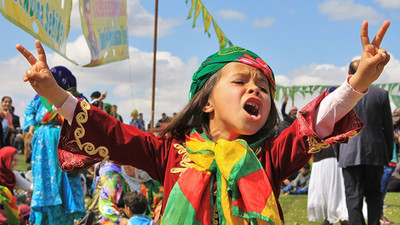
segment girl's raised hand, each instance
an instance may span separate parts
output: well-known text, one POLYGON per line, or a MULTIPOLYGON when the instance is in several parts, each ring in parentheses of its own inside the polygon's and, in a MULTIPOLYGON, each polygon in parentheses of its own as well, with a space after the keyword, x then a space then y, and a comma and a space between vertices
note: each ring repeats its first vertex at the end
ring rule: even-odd
POLYGON ((39 40, 36 40, 35 43, 38 54, 38 59, 35 58, 26 48, 19 44, 16 45, 16 48, 27 60, 30 63, 31 67, 26 70, 26 73, 23 77, 24 82, 29 81, 31 85, 38 94, 46 98, 57 107, 60 107, 64 103, 68 96, 67 92, 62 89, 57 83, 54 78, 47 64, 46 57, 44 50, 39 40))
POLYGON ((361 32, 361 41, 363 49, 359 66, 356 72, 349 81, 350 85, 357 91, 364 92, 369 86, 373 82, 378 79, 383 70, 385 66, 390 60, 390 56, 385 49, 380 48, 380 45, 386 32, 389 27, 390 23, 389 21, 385 21, 380 28, 376 34, 372 42, 370 42, 368 34, 368 22, 364 21, 362 25, 361 32))

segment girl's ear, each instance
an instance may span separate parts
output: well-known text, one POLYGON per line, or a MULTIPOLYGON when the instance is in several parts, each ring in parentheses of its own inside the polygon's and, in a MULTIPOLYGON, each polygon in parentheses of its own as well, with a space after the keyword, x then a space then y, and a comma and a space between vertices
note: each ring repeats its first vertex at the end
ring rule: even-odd
POLYGON ((212 101, 210 100, 212 99, 209 99, 205 107, 204 107, 202 111, 206 113, 212 113, 214 110, 214 106, 212 101))

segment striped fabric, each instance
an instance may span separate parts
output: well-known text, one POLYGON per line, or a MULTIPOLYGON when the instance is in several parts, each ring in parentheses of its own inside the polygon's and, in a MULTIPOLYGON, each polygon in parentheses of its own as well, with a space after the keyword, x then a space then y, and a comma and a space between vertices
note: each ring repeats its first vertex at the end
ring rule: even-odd
POLYGON ((244 140, 229 141, 223 140, 219 140, 215 143, 207 139, 206 135, 193 132, 186 138, 187 153, 194 164, 183 173, 175 184, 172 190, 167 203, 162 221, 163 225, 176 224, 211 224, 212 220, 212 206, 214 205, 213 190, 214 183, 216 183, 216 202, 218 210, 219 224, 283 224, 280 218, 277 202, 266 174, 257 158, 251 149, 244 140))
POLYGON ((17 200, 15 196, 10 192, 8 188, 1 185, 0 186, 0 202, 4 207, 5 213, 6 211, 7 220, 7 224, 10 225, 18 225, 20 224, 19 215, 19 210, 17 206, 17 200))

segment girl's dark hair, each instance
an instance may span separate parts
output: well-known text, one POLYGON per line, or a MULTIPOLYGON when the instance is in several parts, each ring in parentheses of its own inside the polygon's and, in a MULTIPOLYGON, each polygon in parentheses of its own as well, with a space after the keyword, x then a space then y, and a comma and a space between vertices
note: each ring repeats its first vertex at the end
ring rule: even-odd
MULTIPOLYGON (((220 69, 213 75, 209 78, 199 92, 194 95, 192 99, 185 107, 165 128, 161 133, 161 135, 169 136, 173 136, 179 140, 184 141, 185 139, 185 135, 189 134, 194 128, 199 132, 205 132, 210 139, 209 130, 209 117, 208 113, 203 112, 204 107, 206 106, 213 90, 215 86, 221 75, 220 69)), ((240 137, 251 143, 257 141, 266 136, 272 131, 279 120, 279 115, 274 100, 271 95, 271 107, 269 115, 267 121, 263 127, 256 133, 252 135, 240 137)), ((271 94, 271 86, 270 88, 270 92, 271 94)))
POLYGON ((165 128, 160 134, 175 137, 179 140, 185 140, 185 135, 189 134, 194 128, 199 132, 204 132, 209 133, 209 118, 208 113, 203 112, 204 107, 206 106, 210 97, 214 87, 220 77, 220 70, 219 70, 209 78, 201 89, 194 95, 192 99, 184 108, 165 128))

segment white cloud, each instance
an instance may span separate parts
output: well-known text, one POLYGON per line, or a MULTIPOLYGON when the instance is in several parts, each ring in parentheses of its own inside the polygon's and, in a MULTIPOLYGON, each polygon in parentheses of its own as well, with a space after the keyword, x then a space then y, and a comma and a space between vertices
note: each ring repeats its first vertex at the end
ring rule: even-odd
POLYGON ((384 18, 384 16, 376 11, 371 7, 356 3, 351 0, 329 0, 318 5, 318 9, 320 13, 324 15, 328 15, 330 20, 339 20, 343 21, 350 20, 366 20, 373 24, 377 24, 381 22, 384 18))
POLYGON ((283 75, 276 75, 275 77, 276 83, 277 85, 284 86, 291 86, 291 81, 287 76, 283 75))
MULTIPOLYGON (((47 55, 48 65, 51 67, 59 65, 63 65, 70 69, 77 79, 78 87, 78 91, 82 92, 88 98, 93 91, 108 92, 105 102, 118 105, 118 111, 123 117, 126 123, 130 121, 130 112, 135 108, 144 114, 147 123, 151 115, 152 77, 152 64, 153 56, 152 52, 144 52, 136 48, 130 47, 130 59, 104 65, 99 67, 89 68, 74 65, 58 54, 52 53, 47 55)), ((198 61, 195 57, 186 62, 168 52, 157 52, 157 62, 155 106, 155 120, 158 120, 162 112, 166 112, 169 115, 182 109, 187 102, 189 88, 192 74, 196 69, 198 61)), ((22 81, 22 76, 29 67, 29 63, 20 54, 5 61, 0 62, 0 78, 2 81, 2 91, 13 98, 13 104, 16 109, 16 114, 21 116, 21 123, 23 119, 24 110, 35 94, 29 84, 22 81)), ((80 60, 84 58, 90 59, 89 50, 84 48, 84 39, 82 36, 77 38, 74 42, 68 44, 68 56, 78 58, 81 53, 80 60)), ((37 55, 32 43, 32 46, 25 46, 35 55, 37 55)))
POLYGON ((233 20, 242 21, 248 20, 247 19, 246 15, 240 12, 233 10, 219 10, 216 15, 221 18, 229 20, 233 20))
POLYGON ((390 53, 388 54, 391 54, 391 58, 389 62, 385 67, 385 68, 377 82, 382 83, 388 83, 399 82, 400 84, 400 78, 399 74, 400 68, 400 63, 399 59, 395 58, 395 56, 390 53))
MULTIPOLYGON (((154 33, 154 15, 145 10, 143 6, 141 5, 139 0, 127 0, 127 6, 128 22, 127 20, 129 34, 134 36, 143 37, 153 37, 154 33)), ((183 22, 175 19, 165 19, 158 16, 158 37, 162 37, 172 33, 173 27, 178 25, 183 22)))
MULTIPOLYGON (((310 85, 339 85, 344 82, 344 81, 347 76, 348 65, 339 66, 330 64, 309 64, 311 65, 301 67, 293 70, 288 73, 286 77, 290 79, 290 82, 283 80, 285 84, 276 83, 279 85, 288 86, 297 85, 295 86, 310 85)), ((387 83, 400 82, 400 78, 398 75, 398 71, 400 71, 400 61, 394 57, 396 56, 391 55, 391 59, 385 68, 381 75, 375 83, 387 83)), ((353 58, 358 60, 359 56, 353 58)))
POLYGON ((272 27, 276 20, 273 18, 264 18, 262 19, 255 19, 253 22, 253 27, 259 28, 260 27, 272 27))
POLYGON ((311 65, 301 67, 291 71, 286 75, 292 79, 292 85, 300 86, 307 85, 318 85, 316 84, 325 85, 337 85, 342 83, 346 77, 347 73, 346 66, 340 67, 330 64, 320 64, 322 65, 314 64, 309 64, 311 65))
POLYGON ((380 3, 383 8, 397 9, 400 8, 400 0, 373 0, 376 2, 380 3))
POLYGON ((73 0, 71 12, 70 21, 70 29, 73 30, 81 30, 81 20, 79 10, 79 0, 73 0))

